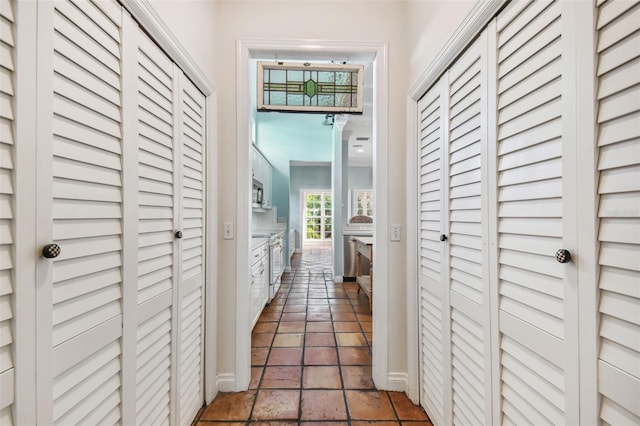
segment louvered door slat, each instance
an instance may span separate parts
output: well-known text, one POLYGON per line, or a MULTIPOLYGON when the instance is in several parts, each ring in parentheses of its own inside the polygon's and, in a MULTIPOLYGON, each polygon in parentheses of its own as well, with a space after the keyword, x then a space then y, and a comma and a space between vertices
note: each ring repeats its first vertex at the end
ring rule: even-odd
POLYGON ((12 409, 14 402, 14 377, 15 373, 14 352, 13 320, 14 316, 13 295, 15 289, 14 274, 15 263, 14 234, 15 204, 14 193, 14 150, 15 142, 14 138, 15 102, 14 73, 13 68, 15 19, 14 12, 15 5, 13 1, 3 1, 0 10, 0 43, 6 51, 7 59, 0 62, 0 94, 2 98, 0 108, 0 251, 0 386, 2 393, 0 400, 0 423, 10 425, 14 424, 12 409))
POLYGON ((453 422, 461 424, 480 424, 488 422, 490 417, 485 408, 489 396, 484 387, 490 372, 485 371, 486 359, 485 341, 489 339, 489 327, 485 323, 482 307, 489 301, 484 289, 488 279, 484 270, 488 254, 483 248, 482 240, 488 238, 483 233, 483 184, 482 180, 483 154, 482 144, 486 142, 486 93, 487 75, 486 56, 487 36, 485 31, 480 36, 451 67, 449 73, 449 108, 447 116, 449 122, 447 170, 448 174, 448 186, 446 193, 449 208, 447 212, 449 234, 448 245, 449 267, 448 275, 451 306, 451 346, 453 397, 453 422))
POLYGON ((169 422, 171 359, 171 311, 167 308, 138 326, 137 377, 137 416, 139 423, 153 425, 169 422), (165 417, 156 417, 163 412, 165 417))
POLYGON ((169 424, 171 416, 171 395, 172 363, 176 361, 172 339, 176 338, 172 316, 173 295, 176 282, 174 263, 177 244, 174 235, 176 202, 174 152, 174 116, 178 113, 173 101, 173 91, 178 89, 173 73, 173 64, 143 31, 139 29, 138 38, 137 58, 138 152, 138 275, 137 301, 139 320, 137 332, 136 365, 136 423, 143 425, 169 424))
MULTIPOLYGON (((120 175, 122 169, 119 151, 109 152, 94 144, 92 135, 106 133, 117 139, 120 135, 120 99, 113 94, 119 88, 112 77, 109 82, 90 71, 96 62, 108 67, 104 72, 117 76, 119 72, 119 29, 105 18, 94 21, 75 5, 69 2, 58 2, 55 8, 54 25, 57 31, 54 40, 54 56, 61 58, 54 69, 54 130, 72 128, 68 133, 54 134, 52 150, 53 156, 53 231, 63 249, 62 255, 55 260, 53 275, 53 345, 58 345, 104 323, 121 314, 121 270, 122 261, 121 228, 110 227, 114 232, 109 235, 76 234, 72 239, 56 227, 81 226, 89 219, 92 227, 108 226, 112 221, 121 217, 122 199, 118 195, 122 190, 120 175), (93 187, 72 203, 64 195, 69 184, 93 187), (85 66, 71 66, 62 59, 69 48, 75 50, 85 66), (100 27, 107 22, 112 24, 108 28, 100 27), (92 82, 84 86, 76 82, 92 82), (114 195, 98 197, 101 193, 114 195)), ((97 370, 91 369, 84 371, 77 365, 72 369, 74 376, 90 378, 77 381, 65 396, 54 397, 54 418, 55 422, 101 421, 119 411, 120 361, 120 344, 115 342, 109 349, 111 354, 97 370)), ((64 375, 54 378, 54 390, 64 379, 64 375)), ((85 9, 92 5, 84 4, 85 9)))
POLYGON ((600 315, 599 392, 601 396, 600 417, 604 424, 629 424, 640 423, 640 405, 635 397, 640 393, 640 288, 640 133, 640 79, 640 22, 640 3, 608 1, 598 6, 597 33, 598 69, 598 124, 599 216, 600 265, 599 286, 600 292, 599 311, 600 315))
POLYGON ((443 129, 442 121, 443 109, 441 94, 442 90, 442 82, 434 86, 418 103, 419 112, 418 128, 419 182, 420 241, 419 275, 420 289, 420 336, 421 402, 430 414, 434 422, 442 424, 444 417, 444 375, 442 357, 446 346, 442 340, 443 332, 442 324, 443 306, 443 285, 441 281, 442 269, 442 244, 439 239, 441 231, 442 190, 441 186, 443 129))
MULTIPOLYGON (((205 110, 205 98, 116 0, 57 0, 38 3, 37 138, 37 245, 55 242, 62 248, 57 259, 36 259, 37 419, 42 424, 189 424, 204 400, 203 381, 205 110), (183 227, 184 241, 174 233, 183 227)), ((12 329, 12 251, 13 189, 13 75, 13 3, 0 2, 0 230, 0 422, 10 423, 13 400, 12 329), (4 392, 10 382, 12 393, 4 392)))
POLYGON ((565 301, 566 268, 553 257, 556 250, 563 247, 563 162, 564 141, 562 100, 564 88, 564 72, 562 30, 561 2, 526 2, 514 1, 500 14, 514 18, 498 19, 501 24, 498 34, 498 138, 497 145, 499 310, 505 314, 500 322, 501 341, 502 413, 510 422, 526 421, 535 424, 556 424, 566 422, 564 395, 565 367, 558 360, 564 350, 578 350, 556 344, 549 353, 539 353, 532 342, 547 335, 533 336, 541 332, 562 339, 566 336, 567 324, 565 301), (511 330, 511 322, 518 323, 518 334, 511 330))
POLYGON ((38 284, 38 359, 37 373, 40 384, 38 395, 39 420, 44 423, 67 424, 90 424, 117 423, 121 418, 122 292, 122 213, 123 203, 121 117, 120 26, 88 0, 73 1, 58 1, 40 5, 38 12, 43 25, 39 29, 39 57, 43 64, 52 64, 49 76, 40 71, 38 107, 42 124, 39 128, 39 165, 46 165, 39 171, 38 180, 52 182, 42 188, 41 202, 45 207, 37 213, 49 224, 38 229, 44 234, 38 238, 52 240, 63 248, 60 256, 45 263, 39 278, 47 281, 38 284))
POLYGON ((181 101, 180 112, 180 141, 182 168, 181 202, 182 206, 181 214, 183 235, 181 252, 182 262, 182 281, 180 285, 180 341, 178 373, 178 401, 181 424, 187 424, 195 415, 203 403, 203 343, 204 263, 204 124, 204 96, 182 75, 180 97, 181 101))

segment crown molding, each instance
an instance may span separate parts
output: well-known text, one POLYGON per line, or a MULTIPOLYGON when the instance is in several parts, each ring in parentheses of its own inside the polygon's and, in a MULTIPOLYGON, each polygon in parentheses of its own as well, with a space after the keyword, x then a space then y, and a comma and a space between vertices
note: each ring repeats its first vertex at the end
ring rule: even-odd
POLYGON ((479 0, 468 14, 452 36, 443 47, 432 62, 412 86, 409 91, 409 97, 414 100, 418 100, 437 80, 444 72, 485 27, 489 22, 497 13, 510 0, 479 0))
POLYGON ((171 30, 164 22, 153 7, 148 0, 121 0, 121 4, 160 47, 182 70, 187 76, 205 96, 209 96, 215 91, 215 87, 208 79, 187 51, 181 44, 171 30))

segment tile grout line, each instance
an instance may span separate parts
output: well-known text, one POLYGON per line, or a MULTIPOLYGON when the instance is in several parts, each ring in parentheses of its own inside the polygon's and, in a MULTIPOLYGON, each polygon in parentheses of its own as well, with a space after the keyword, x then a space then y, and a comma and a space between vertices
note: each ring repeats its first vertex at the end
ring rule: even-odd
MULTIPOLYGON (((352 422, 352 418, 349 407, 347 395, 347 391, 343 375, 342 364, 337 338, 337 333, 335 329, 335 321, 333 315, 333 311, 330 304, 329 308, 331 317, 331 321, 333 330, 334 339, 336 346, 336 351, 338 366, 342 388, 343 399, 344 401, 348 425, 351 426, 352 422)), ((350 299, 348 294, 344 288, 344 285, 341 286, 347 297, 349 299, 349 303, 353 310, 353 306, 350 299)), ((326 280, 325 282, 325 288, 326 286, 326 280)))
MULTIPOLYGON (((269 358, 271 354, 277 333, 279 327, 282 320, 282 316, 284 313, 284 308, 286 305, 286 301, 288 298, 291 290, 291 286, 289 286, 285 300, 285 304, 283 305, 283 309, 280 314, 269 348, 267 355, 262 366, 262 371, 260 379, 255 390, 255 396, 250 410, 246 421, 248 425, 252 420, 253 413, 256 405, 259 393, 262 389, 262 385, 268 364, 269 358)), ((296 272, 292 278, 292 280, 295 279, 296 272)))

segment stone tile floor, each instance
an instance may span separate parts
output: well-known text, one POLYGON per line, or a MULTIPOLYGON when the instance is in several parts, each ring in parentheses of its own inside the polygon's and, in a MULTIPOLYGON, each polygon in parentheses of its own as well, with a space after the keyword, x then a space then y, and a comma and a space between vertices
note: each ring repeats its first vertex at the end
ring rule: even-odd
POLYGON ((293 258, 292 273, 285 274, 278 295, 264 310, 252 333, 251 382, 248 391, 237 393, 220 393, 212 403, 200 412, 194 422, 196 426, 258 424, 361 425, 374 423, 380 426, 403 424, 416 426, 431 425, 428 416, 420 407, 413 405, 404 393, 376 391, 371 375, 372 318, 367 297, 362 293, 358 294, 356 283, 334 283, 331 268, 331 251, 323 247, 311 247, 293 258))

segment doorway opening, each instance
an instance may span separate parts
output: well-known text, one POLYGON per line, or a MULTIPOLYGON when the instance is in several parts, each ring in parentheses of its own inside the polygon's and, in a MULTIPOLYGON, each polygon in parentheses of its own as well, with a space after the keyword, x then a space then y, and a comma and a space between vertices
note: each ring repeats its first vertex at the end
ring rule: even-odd
MULTIPOLYGON (((246 301, 248 291, 243 284, 249 282, 250 250, 252 227, 254 221, 250 207, 251 171, 248 166, 253 141, 259 148, 265 128, 263 124, 277 121, 283 117, 283 113, 265 113, 259 116, 254 102, 256 87, 255 65, 258 60, 317 61, 330 61, 340 57, 353 62, 369 64, 369 94, 372 98, 365 105, 366 118, 370 119, 370 149, 375 160, 375 152, 386 152, 388 136, 386 79, 387 81, 386 45, 379 43, 356 42, 351 43, 288 41, 240 40, 239 44, 238 69, 238 108, 237 185, 239 194, 247 193, 247 197, 239 197, 237 205, 238 225, 237 259, 236 354, 235 390, 247 389, 251 376, 251 326, 248 320, 246 301), (252 128, 251 122, 256 121, 256 126, 252 128)), ((350 135, 355 135, 363 116, 349 116, 349 120, 336 116, 330 126, 324 114, 295 114, 310 120, 318 120, 331 134, 332 141, 330 158, 320 161, 331 165, 331 186, 332 213, 330 226, 333 256, 332 265, 336 273, 327 283, 340 282, 338 275, 341 268, 343 244, 341 232, 351 210, 353 193, 335 172, 340 169, 343 175, 349 173, 343 160, 349 157, 350 135)), ((373 353, 373 378, 379 388, 386 389, 388 380, 387 349, 388 334, 386 318, 388 310, 387 293, 388 265, 380 261, 376 266, 379 301, 374 303, 373 328, 378 335, 373 353)), ((380 162, 373 161, 371 168, 372 181, 369 186, 373 193, 373 198, 378 205, 386 206, 387 192, 387 158, 382 157, 380 162)), ((279 200, 278 194, 274 192, 271 199, 277 213, 272 213, 275 223, 295 232, 293 245, 295 251, 302 250, 302 228, 291 228, 292 208, 279 200), (289 215, 282 213, 289 207, 289 215)), ((372 214, 376 215, 374 225, 374 240, 379 239, 377 251, 383 259, 387 252, 387 209, 377 210, 374 203, 372 214)), ((286 174, 280 171, 292 169, 296 160, 291 160, 287 166, 281 168, 276 166, 272 175, 273 190, 279 187, 286 174)), ((285 252, 292 255, 291 246, 285 252)), ((312 162, 313 157, 301 161, 312 162)), ((325 235, 327 230, 325 214, 325 235)), ((269 159, 269 151, 264 154, 269 159)), ((299 211, 299 203, 294 208, 299 211)))
POLYGON ((302 246, 303 250, 308 246, 324 246, 330 249, 332 240, 332 225, 333 221, 332 206, 332 194, 331 190, 316 191, 303 191, 302 217, 304 222, 302 227, 303 231, 303 242, 302 246))

